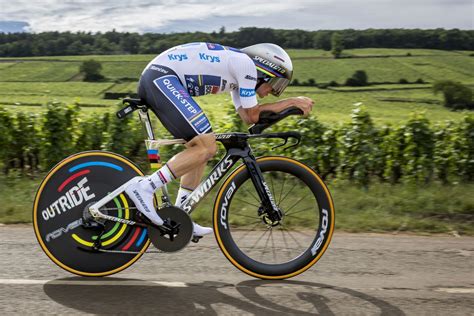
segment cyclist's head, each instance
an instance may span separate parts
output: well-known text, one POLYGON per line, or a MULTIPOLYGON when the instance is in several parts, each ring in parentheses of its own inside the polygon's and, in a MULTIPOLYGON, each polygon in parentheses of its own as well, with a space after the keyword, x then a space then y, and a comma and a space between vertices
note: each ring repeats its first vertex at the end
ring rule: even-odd
POLYGON ((266 82, 272 87, 272 94, 276 96, 280 96, 290 82, 291 78, 292 78, 293 68, 291 60, 288 54, 278 45, 267 43, 262 43, 243 48, 240 50, 248 55, 256 65, 258 77, 256 89, 258 89, 260 85, 266 82))

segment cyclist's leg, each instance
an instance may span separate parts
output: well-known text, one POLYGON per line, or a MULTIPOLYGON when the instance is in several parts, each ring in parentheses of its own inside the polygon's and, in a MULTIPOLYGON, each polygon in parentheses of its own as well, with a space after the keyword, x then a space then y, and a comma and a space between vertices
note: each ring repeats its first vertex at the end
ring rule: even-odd
MULTIPOLYGON (((197 186, 198 186, 205 168, 207 161, 215 155, 217 148, 214 134, 198 135, 186 144, 188 148, 175 156, 168 162, 172 167, 185 173, 181 176, 180 190, 179 188, 176 204, 179 208, 181 204, 197 186), (202 160, 203 162, 193 168, 191 166, 190 160, 202 160)), ((203 236, 213 232, 212 228, 200 226, 199 224, 194 223, 194 230, 193 232, 195 236, 203 236)))
POLYGON ((170 159, 167 163, 173 171, 177 178, 178 177, 185 176, 185 183, 181 183, 186 187, 196 187, 199 182, 206 163, 210 159, 215 155, 217 148, 215 137, 213 134, 206 134, 202 135, 199 135, 195 137, 187 143, 187 148, 170 159))
POLYGON ((180 182, 181 187, 193 190, 198 186, 200 182, 206 166, 206 162, 193 170, 183 175, 180 182))
MULTIPOLYGON (((138 202, 137 207, 141 210, 139 204, 143 201, 147 204, 152 203, 153 192, 174 178, 178 178, 190 172, 195 172, 196 168, 201 169, 209 159, 215 155, 217 148, 210 124, 205 114, 187 92, 180 82, 178 76, 169 68, 162 66, 146 69, 142 75, 139 86, 139 97, 145 99, 164 126, 174 137, 186 139, 188 148, 176 155, 162 168, 136 185, 136 191, 131 190, 133 200, 133 193, 138 202)), ((197 175, 191 176, 194 180, 197 175)))
MULTIPOLYGON (((195 168, 191 171, 181 176, 180 185, 176 199, 176 206, 180 207, 195 188, 199 185, 207 163, 203 163, 203 164, 195 168)), ((185 147, 190 147, 188 142, 185 147)))
MULTIPOLYGON (((187 198, 195 188, 199 185, 207 163, 203 163, 202 165, 198 166, 189 172, 181 176, 180 187, 177 196, 175 205, 179 207, 187 198)), ((190 147, 189 142, 185 147, 190 147)))
POLYGON ((167 164, 173 172, 174 176, 179 177, 201 166, 214 156, 217 150, 215 137, 212 133, 212 129, 210 123, 202 110, 199 106, 191 97, 183 86, 174 72, 169 68, 159 65, 153 65, 142 74, 139 86, 139 96, 146 100, 165 128, 176 138, 180 138, 184 139, 188 142, 186 145, 187 149, 170 159, 167 164))

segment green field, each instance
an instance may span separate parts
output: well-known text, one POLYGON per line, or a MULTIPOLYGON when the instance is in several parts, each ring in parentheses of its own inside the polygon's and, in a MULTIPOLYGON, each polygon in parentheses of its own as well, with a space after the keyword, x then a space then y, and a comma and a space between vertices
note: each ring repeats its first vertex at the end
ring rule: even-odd
MULTIPOLYGON (((342 83, 356 70, 363 69, 368 73, 370 82, 397 82, 403 78, 409 81, 413 81, 420 78, 426 81, 434 81, 442 78, 456 80, 464 82, 473 82, 474 66, 474 58, 469 56, 472 52, 413 49, 358 49, 344 51, 345 55, 355 58, 332 59, 330 52, 319 50, 289 50, 289 54, 293 58, 295 70, 295 79, 302 81, 312 78, 319 82, 326 82, 335 81, 342 83)), ((74 80, 79 71, 78 67, 81 61, 89 59, 94 59, 102 62, 104 75, 110 79, 129 78, 138 78, 145 65, 155 56, 151 55, 113 55, 111 56, 65 56, 20 58, 14 59, 0 58, 0 81, 63 81, 74 80)))
MULTIPOLYGON (((407 119, 412 111, 423 111, 431 121, 450 119, 456 120, 462 117, 465 112, 454 112, 446 110, 442 105, 442 95, 432 95, 431 83, 439 79, 449 79, 459 81, 469 85, 474 85, 474 59, 471 52, 412 49, 358 49, 344 51, 345 55, 355 58, 332 59, 330 52, 319 50, 288 50, 294 61, 295 73, 294 78, 302 82, 312 78, 318 83, 326 83, 332 81, 343 83, 354 71, 362 69, 366 71, 370 82, 377 82, 366 87, 332 87, 323 90, 313 87, 289 87, 283 97, 304 95, 314 99, 316 103, 313 115, 328 125, 350 120, 350 113, 354 103, 361 102, 366 106, 376 122, 396 124, 407 119), (400 78, 412 82, 422 78, 427 84, 398 84, 400 78)), ((81 113, 87 115, 98 112, 108 111, 110 107, 120 101, 103 99, 104 93, 135 93, 137 84, 137 80, 143 68, 155 56, 151 55, 114 55, 110 56, 63 56, 27 58, 0 58, 0 105, 5 105, 14 112, 19 110, 40 112, 44 109, 40 105, 53 101, 75 103, 89 107, 81 113), (82 77, 79 73, 80 62, 91 58, 101 61, 106 81, 98 83, 81 82, 82 77)), ((229 95, 213 95, 197 99, 200 104, 218 120, 232 105, 229 95)), ((276 99, 269 97, 261 102, 270 102, 276 99)))
POLYGON ((295 72, 295 77, 300 81, 305 81, 312 78, 319 83, 323 83, 334 81, 341 84, 357 70, 365 70, 368 76, 370 82, 387 83, 398 83, 400 79, 405 79, 411 82, 421 79, 428 82, 445 79, 470 83, 474 83, 474 58, 466 56, 425 56, 421 57, 400 57, 378 58, 322 59, 309 59, 296 60, 294 64, 295 72))
POLYGON ((20 84, 12 82, 0 82, 0 92, 1 90, 3 95, 6 91, 8 95, 21 95, 42 96, 46 95, 59 96, 82 96, 102 98, 104 90, 105 92, 112 88, 115 84, 111 82, 101 83, 94 83, 94 84, 83 82, 37 82, 25 84, 20 84))
MULTIPOLYGON (((379 48, 363 48, 361 49, 347 49, 343 51, 343 56, 350 57, 364 57, 387 56, 451 56, 468 55, 472 53, 471 51, 446 51, 427 49, 401 49, 379 48)), ((331 52, 317 49, 290 49, 286 51, 294 59, 313 57, 328 58, 332 58, 331 52)))
MULTIPOLYGON (((429 89, 415 89, 363 91, 354 90, 350 92, 326 90, 310 87, 289 87, 285 93, 286 97, 303 95, 312 98, 315 102, 312 116, 327 124, 336 124, 349 121, 351 112, 355 103, 362 102, 366 107, 376 123, 385 124, 396 124, 407 121, 411 112, 424 112, 430 121, 460 120, 468 111, 450 111, 443 107, 441 95, 434 96, 429 89)), ((55 95, 51 93, 35 95, 24 95, 16 94, 0 95, 0 104, 6 105, 7 109, 14 111, 42 112, 46 107, 39 106, 53 100, 69 103, 76 103, 87 106, 81 112, 83 116, 98 112, 109 111, 113 105, 117 104, 118 100, 107 100, 91 96, 76 97, 65 95, 55 95)), ((198 101, 205 111, 218 120, 224 116, 228 110, 233 107, 230 94, 199 97, 198 101)), ((112 89, 117 88, 119 92, 133 91, 137 83, 117 84, 112 89)), ((85 86, 84 90, 91 94, 101 90, 103 84, 94 84, 90 83, 85 86)), ((262 102, 271 102, 278 99, 272 97, 267 97, 262 102)))
POLYGON ((68 81, 78 74, 80 63, 78 62, 55 62, 33 61, 22 61, 17 62, 12 66, 0 69, 0 77, 2 82, 59 82, 68 81))

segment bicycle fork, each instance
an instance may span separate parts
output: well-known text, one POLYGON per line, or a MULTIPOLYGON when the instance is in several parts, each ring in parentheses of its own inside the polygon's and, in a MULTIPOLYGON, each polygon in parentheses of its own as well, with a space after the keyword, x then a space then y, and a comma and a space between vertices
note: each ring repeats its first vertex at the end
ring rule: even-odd
POLYGON ((246 166, 253 184, 262 203, 258 211, 258 215, 263 217, 264 221, 268 224, 274 226, 278 224, 281 220, 283 216, 282 212, 279 208, 276 203, 273 195, 265 180, 261 171, 258 165, 254 156, 250 153, 245 157, 243 157, 244 163, 246 166))

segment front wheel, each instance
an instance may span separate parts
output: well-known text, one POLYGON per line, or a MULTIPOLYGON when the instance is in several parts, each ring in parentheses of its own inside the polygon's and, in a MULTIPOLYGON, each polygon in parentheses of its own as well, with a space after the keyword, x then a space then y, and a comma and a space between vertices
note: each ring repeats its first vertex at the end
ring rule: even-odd
POLYGON ((259 211, 261 203, 248 171, 243 164, 228 177, 219 191, 215 202, 213 218, 215 235, 220 248, 229 261, 240 270, 254 277, 265 279, 283 279, 295 276, 305 271, 319 260, 329 245, 334 229, 335 216, 332 199, 326 186, 314 170, 302 163, 285 157, 264 157, 257 159, 258 165, 277 205, 284 217, 278 222, 269 221, 265 214, 259 211))

